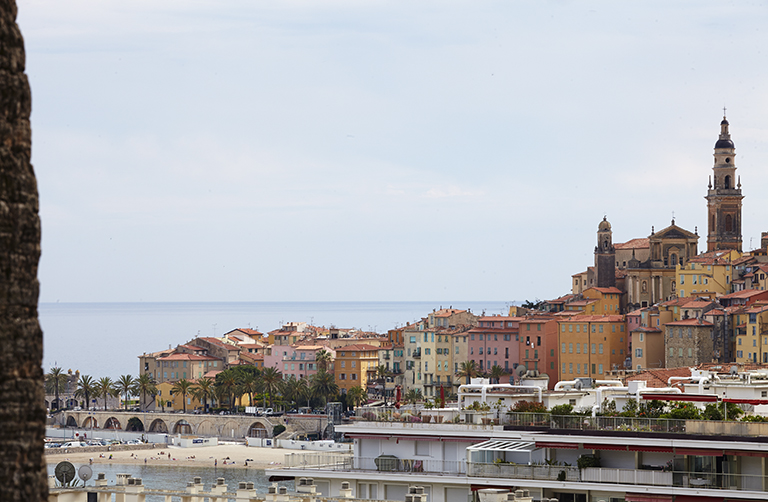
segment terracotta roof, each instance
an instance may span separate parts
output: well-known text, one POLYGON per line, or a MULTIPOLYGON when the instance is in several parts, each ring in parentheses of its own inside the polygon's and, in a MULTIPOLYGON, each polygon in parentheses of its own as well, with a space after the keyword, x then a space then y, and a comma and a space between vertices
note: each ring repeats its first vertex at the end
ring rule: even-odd
POLYGON ((616 250, 623 249, 641 249, 650 247, 649 240, 648 238, 635 238, 623 243, 617 243, 613 245, 616 250))
POLYGON ((432 313, 433 317, 449 317, 449 316, 454 314, 466 312, 466 310, 452 309, 453 308, 449 309, 441 309, 434 312, 432 313))
POLYGON ((604 294, 621 294, 622 292, 618 288, 614 287, 607 287, 609 288, 601 287, 592 287, 587 289, 593 289, 604 294))
POLYGON ((220 359, 211 356, 182 353, 174 353, 164 357, 158 358, 158 360, 172 361, 173 360, 188 360, 195 361, 216 360, 220 359))
POLYGON ((595 315, 575 315, 567 320, 575 322, 624 322, 624 315, 607 315, 603 316, 595 315))
POLYGON ((708 306, 712 304, 714 302, 710 301, 694 300, 683 305, 684 308, 703 308, 708 306))
POLYGON ((239 351, 240 349, 239 347, 223 342, 217 338, 207 337, 202 337, 200 339, 212 344, 231 351, 239 351))
POLYGON ((719 263, 726 264, 731 264, 730 260, 722 260, 723 256, 730 254, 730 250, 716 250, 702 253, 697 256, 693 257, 688 260, 688 263, 707 264, 715 264, 719 263))
POLYGON ((722 296, 721 299, 746 298, 750 298, 754 296, 767 293, 765 291, 753 289, 748 289, 744 290, 738 291, 722 296))
POLYGON ((670 377, 691 377, 691 372, 689 367, 680 367, 678 368, 671 368, 649 369, 643 371, 635 375, 628 377, 627 381, 645 381, 648 388, 663 388, 669 386, 668 381, 670 377))
POLYGON ((709 311, 703 314, 703 315, 708 316, 720 316, 725 315, 725 311, 722 309, 713 309, 709 311))

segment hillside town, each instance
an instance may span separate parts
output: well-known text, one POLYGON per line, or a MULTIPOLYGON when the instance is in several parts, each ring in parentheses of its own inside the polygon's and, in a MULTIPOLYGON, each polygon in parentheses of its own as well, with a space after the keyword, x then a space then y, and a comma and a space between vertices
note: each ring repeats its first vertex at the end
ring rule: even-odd
POLYGON ((714 163, 706 190, 707 242, 699 242, 698 228, 684 229, 674 221, 659 230, 651 221, 651 233, 620 243, 613 242, 613 229, 606 216, 598 222, 593 263, 570 278, 571 291, 554 299, 511 306, 507 315, 485 315, 453 306, 441 306, 417 320, 383 334, 350 329, 320 327, 301 322, 290 322, 266 334, 249 328, 235 328, 220 337, 197 337, 180 346, 139 355, 139 375, 150 375, 157 386, 160 398, 147 405, 150 409, 197 409, 202 404, 190 396, 185 404, 174 398, 170 389, 180 381, 194 382, 202 378, 215 379, 218 374, 236 365, 275 370, 284 379, 311 379, 320 371, 329 373, 342 395, 357 387, 370 399, 394 400, 396 391, 425 400, 456 395, 467 377, 482 376, 513 382, 525 375, 547 377, 550 390, 561 380, 619 378, 624 380, 645 374, 651 381, 678 368, 758 368, 768 362, 768 232, 763 232, 759 248, 744 251, 741 232, 743 195, 740 176, 736 175, 735 148, 724 116, 714 150, 714 163))

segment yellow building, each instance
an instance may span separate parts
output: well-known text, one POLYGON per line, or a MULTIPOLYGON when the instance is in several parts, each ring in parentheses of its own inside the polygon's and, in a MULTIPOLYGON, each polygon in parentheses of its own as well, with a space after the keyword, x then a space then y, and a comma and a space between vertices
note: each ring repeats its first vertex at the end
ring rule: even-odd
MULTIPOLYGON (((157 385, 158 392, 155 409, 168 411, 182 411, 184 408, 184 399, 181 394, 172 394, 173 383, 169 382, 163 382, 157 385)), ((190 391, 186 396, 186 409, 188 412, 196 409, 202 409, 202 403, 193 397, 190 391)), ((210 401, 207 405, 211 406, 210 401)))
POLYGON ((741 257, 741 253, 735 250, 717 250, 707 252, 689 259, 684 265, 677 265, 677 289, 679 297, 691 297, 707 295, 707 293, 713 293, 718 296, 727 294, 731 292, 731 284, 736 275, 732 263, 741 257))
POLYGON ((336 348, 336 357, 334 361, 334 367, 335 381, 341 392, 345 392, 353 387, 360 386, 366 389, 369 378, 375 378, 378 361, 378 355, 379 347, 366 344, 355 344, 336 348))
POLYGON ((621 291, 615 287, 592 287, 583 291, 582 295, 585 300, 591 300, 585 308, 584 313, 588 315, 612 315, 619 314, 620 307, 621 291))
POLYGON ((736 327, 735 336, 736 340, 735 355, 735 362, 740 363, 750 362, 759 363, 768 363, 768 305, 764 304, 756 304, 753 306, 745 309, 738 313, 733 315, 733 322, 736 327))
POLYGON ((560 352, 560 363, 559 380, 572 380, 579 377, 604 378, 605 374, 615 368, 623 368, 626 356, 627 338, 626 321, 623 315, 590 316, 584 315, 577 315, 558 321, 558 344, 560 352))

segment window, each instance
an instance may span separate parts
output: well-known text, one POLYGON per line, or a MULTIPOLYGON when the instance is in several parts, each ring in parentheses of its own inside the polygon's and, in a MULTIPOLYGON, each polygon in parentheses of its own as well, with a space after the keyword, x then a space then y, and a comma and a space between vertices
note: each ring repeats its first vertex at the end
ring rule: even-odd
POLYGON ((678 356, 681 357, 683 357, 683 348, 679 348, 678 352, 678 356))
POLYGON ((636 357, 638 358, 642 358, 643 356, 643 352, 642 348, 637 348, 636 351, 636 357))
POLYGON ((573 372, 573 363, 569 363, 569 373, 572 374, 573 372))
POLYGON ((670 347, 669 350, 669 355, 670 357, 674 357, 674 348, 670 347))
POLYGON ((565 354, 566 352, 566 344, 564 341, 561 345, 561 353, 565 354))
POLYGON ((578 342, 576 345, 576 353, 579 354, 580 352, 580 345, 578 342))
POLYGON ((483 334, 479 334, 479 341, 483 341, 483 334))
POLYGON ((569 353, 573 353, 573 343, 569 343, 568 346, 569 344, 569 353))
POLYGON ((562 366, 562 373, 565 374, 566 372, 566 363, 563 362, 561 366, 562 366))
POLYGON ((591 344, 591 353, 594 354, 596 353, 596 344, 592 343, 594 344, 591 344))
POLYGON ((603 354, 603 345, 601 342, 599 345, 599 354, 603 354))
POLYGON ((411 336, 410 339, 410 343, 416 343, 416 338, 415 336, 411 336))
POLYGON ((599 364, 598 367, 598 374, 603 374, 603 364, 599 364))
POLYGON ((351 379, 353 380, 357 380, 357 374, 353 374, 355 373, 351 374, 351 379))
POLYGON ((688 348, 688 356, 689 358, 692 357, 692 348, 688 348))

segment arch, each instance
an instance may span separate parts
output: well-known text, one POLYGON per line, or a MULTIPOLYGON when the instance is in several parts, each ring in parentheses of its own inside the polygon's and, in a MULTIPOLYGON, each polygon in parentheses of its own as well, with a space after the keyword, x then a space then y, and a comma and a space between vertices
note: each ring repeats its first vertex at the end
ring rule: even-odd
POLYGON ((140 418, 134 416, 129 419, 126 427, 126 431, 133 432, 144 432, 144 425, 140 418))
POLYGON ((647 291, 647 281, 643 280, 641 284, 641 289, 643 293, 646 293, 647 291))
POLYGON ((731 187, 731 179, 730 175, 726 175, 724 179, 724 184, 725 184, 724 188, 726 189, 730 189, 731 187))
POLYGON ((266 427, 260 422, 255 422, 251 424, 248 430, 247 436, 250 437, 264 438, 268 437, 266 427))
POLYGON ((192 434, 192 427, 187 421, 182 419, 175 423, 173 429, 173 434, 188 434, 186 435, 192 434))
POLYGON ((221 427, 221 431, 219 435, 223 437, 245 437, 245 426, 241 422, 232 420, 228 420, 221 427))
POLYGON ((219 436, 219 427, 215 426, 212 420, 204 420, 197 425, 196 434, 206 436, 219 436))
POLYGON ((98 422, 96 418, 91 416, 88 416, 83 422, 82 428, 98 428, 98 422))
POLYGON ((105 422, 104 429, 122 430, 122 427, 119 421, 116 417, 111 417, 105 422))
POLYGON ((73 415, 69 415, 66 420, 66 427, 78 427, 78 425, 76 420, 73 415))
POLYGON ((725 232, 729 232, 733 231, 733 219, 732 217, 729 213, 725 218, 725 232))
POLYGON ((149 428, 149 432, 168 433, 168 429, 167 424, 163 420, 158 418, 151 423, 149 428))

